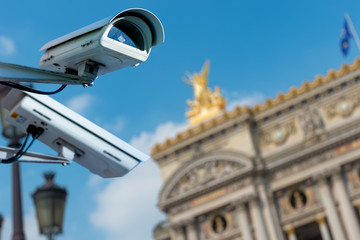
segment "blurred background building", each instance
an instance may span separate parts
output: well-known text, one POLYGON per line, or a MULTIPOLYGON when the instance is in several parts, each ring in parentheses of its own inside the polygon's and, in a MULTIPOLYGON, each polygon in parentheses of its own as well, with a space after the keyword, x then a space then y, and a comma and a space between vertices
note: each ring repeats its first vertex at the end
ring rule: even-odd
POLYGON ((211 90, 207 85, 209 63, 205 64, 201 72, 188 76, 184 81, 192 86, 194 91, 194 100, 187 100, 190 108, 187 112, 190 124, 187 130, 180 133, 175 137, 153 147, 152 156, 161 170, 163 185, 159 195, 158 206, 167 216, 167 220, 158 224, 153 231, 155 240, 241 240, 303 240, 331 240, 360 240, 360 71, 360 58, 351 65, 345 65, 339 70, 330 70, 326 76, 318 76, 311 82, 305 82, 300 88, 291 88, 289 92, 267 100, 263 104, 250 107, 240 106, 230 112, 225 110, 226 101, 220 94, 220 89, 211 90))

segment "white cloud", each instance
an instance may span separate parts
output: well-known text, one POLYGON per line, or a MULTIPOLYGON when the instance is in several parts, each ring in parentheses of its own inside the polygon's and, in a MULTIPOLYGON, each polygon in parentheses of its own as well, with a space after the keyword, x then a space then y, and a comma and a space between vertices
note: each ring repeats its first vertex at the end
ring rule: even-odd
POLYGON ((69 100, 68 100, 66 105, 71 109, 76 112, 80 114, 84 114, 92 105, 95 99, 94 96, 91 95, 87 93, 84 94, 76 96, 69 100))
POLYGON ((260 103, 264 101, 265 99, 265 98, 264 94, 260 93, 254 93, 250 95, 248 94, 240 94, 235 92, 231 94, 233 95, 232 100, 229 101, 226 108, 230 111, 234 109, 235 107, 240 106, 252 106, 256 104, 256 103, 260 103))
POLYGON ((8 37, 4 36, 0 36, 0 55, 11 55, 15 53, 16 52, 16 48, 14 43, 12 39, 8 37))
POLYGON ((93 225, 101 230, 105 231, 107 240, 116 240, 120 239, 127 240, 152 239, 152 231, 156 224, 165 218, 156 207, 157 197, 161 184, 160 176, 158 168, 151 159, 136 168, 125 177, 116 179, 111 182, 100 192, 96 194, 95 199, 98 204, 94 212, 91 213, 90 218, 93 225))
POLYGON ((26 238, 29 239, 45 239, 45 237, 43 237, 39 234, 39 230, 38 226, 37 219, 35 212, 33 208, 31 208, 30 212, 25 215, 25 230, 26 238))
POLYGON ((4 218, 2 229, 1 235, 2 239, 11 239, 12 231, 12 218, 8 216, 3 216, 4 218))
MULTIPOLYGON (((166 218, 156 207, 158 196, 161 186, 161 181, 159 169, 153 159, 141 164, 127 175, 123 178, 119 178, 112 181, 100 190, 94 197, 97 205, 92 213, 90 213, 90 220, 95 227, 104 231, 106 235, 106 240, 112 240, 123 239, 125 240, 152 239, 152 232, 157 223, 166 218)), ((179 132, 184 130, 188 126, 186 122, 180 123, 167 122, 157 126, 153 132, 145 131, 131 139, 130 144, 144 152, 149 154, 155 143, 162 143, 168 138, 172 138, 179 132)), ((253 105, 264 100, 263 94, 257 93, 250 95, 242 95, 234 92, 232 96, 233 100, 229 102, 228 110, 238 105, 253 105)), ((91 176, 88 183, 89 187, 99 186, 102 180, 91 176)))
MULTIPOLYGON (((90 111, 92 106, 93 108, 96 97, 88 93, 84 94, 78 95, 70 99, 66 102, 67 107, 71 109, 81 115, 85 115, 89 109, 90 111)), ((114 116, 116 117, 112 117, 111 121, 109 121, 104 123, 100 117, 97 118, 95 122, 100 126, 110 132, 117 133, 121 132, 124 129, 125 125, 125 121, 123 117, 121 116, 114 116)))
POLYGON ((116 116, 113 120, 112 122, 109 122, 102 124, 102 127, 110 132, 117 132, 117 133, 121 132, 124 128, 125 124, 125 120, 120 116, 116 116))
MULTIPOLYGON (((34 208, 31 208, 29 212, 24 216, 23 220, 24 234, 27 240, 28 239, 37 239, 41 240, 46 239, 45 237, 40 235, 39 233, 37 219, 35 213, 34 208)), ((4 222, 2 233, 1 233, 3 238, 1 239, 12 239, 13 230, 13 226, 12 219, 10 216, 6 216, 4 222)))
POLYGON ((99 175, 91 174, 91 175, 88 181, 88 186, 91 187, 95 187, 99 185, 102 181, 102 179, 99 175))
POLYGON ((158 126, 155 130, 155 132, 143 132, 138 136, 132 138, 130 142, 130 144, 141 150, 146 153, 149 154, 151 150, 155 143, 160 143, 164 142, 167 138, 172 138, 179 132, 183 130, 188 126, 186 122, 178 124, 171 122, 167 122, 158 126))
MULTIPOLYGON (((157 223, 166 218, 156 207, 158 196, 161 186, 161 181, 159 169, 154 160, 150 160, 141 164, 123 178, 119 178, 112 181, 94 196, 97 206, 94 211, 90 215, 90 219, 93 225, 99 229, 105 231, 108 240, 116 240, 120 239, 127 240, 152 239, 152 232, 157 223)), ((171 122, 167 122, 158 126, 154 132, 142 132, 138 137, 133 137, 130 143, 144 152, 149 153, 152 146, 157 142, 162 142, 168 137, 172 137, 178 132, 186 127, 186 123, 175 124, 171 122)), ((90 177, 89 182, 89 186, 93 186, 99 184, 99 178, 90 177)))

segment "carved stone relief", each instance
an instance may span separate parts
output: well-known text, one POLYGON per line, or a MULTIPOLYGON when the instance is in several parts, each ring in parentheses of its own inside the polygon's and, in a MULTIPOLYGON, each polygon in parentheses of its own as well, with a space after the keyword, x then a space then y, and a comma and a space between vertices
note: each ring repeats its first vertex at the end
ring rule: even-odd
POLYGON ((253 181, 251 177, 247 177, 247 178, 241 180, 237 182, 231 184, 225 187, 206 194, 201 195, 198 197, 189 201, 183 202, 180 203, 175 206, 171 207, 169 210, 169 215, 175 215, 186 211, 200 204, 205 203, 214 199, 218 197, 222 197, 226 195, 226 193, 231 193, 236 191, 246 186, 247 186, 251 185, 253 181), (214 193, 221 193, 221 195, 217 194, 214 195, 214 193))
POLYGON ((336 102, 328 106, 327 107, 325 111, 328 118, 331 119, 337 116, 340 116, 344 118, 350 116, 359 105, 360 103, 360 97, 358 96, 354 96, 352 97, 342 98, 340 99, 336 102))
POLYGON ((199 218, 200 226, 200 230, 201 230, 200 234, 200 238, 203 240, 206 240, 210 238, 211 232, 211 227, 209 223, 208 225, 209 217, 209 216, 204 215, 199 218))
POLYGON ((324 122, 317 108, 310 109, 308 107, 304 109, 304 111, 298 116, 299 122, 304 134, 304 138, 306 142, 310 142, 313 140, 317 140, 318 138, 323 136, 325 132, 325 127, 324 122))
POLYGON ((280 145, 285 143, 289 136, 296 133, 296 129, 295 124, 294 122, 290 122, 282 125, 278 125, 271 129, 263 132, 260 137, 261 141, 262 141, 262 145, 266 145, 273 144, 280 145))
POLYGON ((201 240, 222 239, 222 237, 232 234, 238 230, 238 226, 235 219, 235 208, 229 207, 223 207, 225 208, 209 213, 205 214, 199 217, 200 228, 201 232, 199 235, 201 240))
POLYGON ((240 169, 245 166, 237 162, 230 161, 224 160, 212 160, 214 161, 209 161, 188 171, 174 187, 169 196, 172 197, 183 194, 188 191, 193 189, 197 187, 200 187, 206 184, 211 184, 211 182, 231 175, 235 173, 240 169))
POLYGON ((318 155, 308 159, 303 159, 303 160, 299 162, 293 163, 291 165, 287 165, 286 168, 280 169, 282 170, 277 170, 274 174, 274 179, 284 178, 285 177, 296 173, 301 171, 305 171, 305 170, 334 157, 334 152, 330 151, 318 155))
POLYGON ((344 166, 346 181, 351 192, 355 190, 360 189, 360 164, 358 163, 349 163, 344 166))
MULTIPOLYGON (((307 158, 300 159, 296 162, 293 162, 283 165, 275 171, 272 171, 273 176, 274 180, 283 178, 289 176, 298 172, 305 171, 311 167, 326 161, 340 156, 341 155, 360 148, 360 138, 356 139, 339 146, 333 149, 331 149, 326 152, 307 158)), ((356 166, 354 165, 351 167, 352 171, 348 174, 353 175, 349 178, 355 179, 360 183, 360 165, 359 162, 356 166), (356 174, 355 168, 358 168, 359 174, 356 174)), ((352 180, 353 182, 356 180, 352 180)))
POLYGON ((280 218, 283 220, 287 218, 292 216, 297 215, 310 209, 317 206, 320 201, 317 196, 315 191, 315 187, 312 181, 310 179, 299 185, 286 189, 281 190, 275 193, 275 200, 279 214, 280 218))
POLYGON ((305 181, 305 193, 308 199, 307 200, 307 205, 310 207, 316 205, 320 202, 320 200, 316 193, 315 186, 314 182, 310 179, 309 179, 305 181))

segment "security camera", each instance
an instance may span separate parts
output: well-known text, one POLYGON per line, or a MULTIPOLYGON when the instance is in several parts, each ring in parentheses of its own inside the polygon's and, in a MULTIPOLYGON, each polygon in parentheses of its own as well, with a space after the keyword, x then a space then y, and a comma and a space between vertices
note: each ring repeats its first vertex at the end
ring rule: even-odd
POLYGON ((42 133, 37 139, 56 151, 58 155, 71 161, 73 160, 87 168, 92 172, 106 178, 123 176, 130 171, 140 163, 150 158, 145 154, 113 135, 56 101, 47 96, 24 92, 12 89, 3 101, 3 107, 9 111, 5 121, 7 121, 25 133, 30 126, 38 129, 42 129, 42 133))
POLYGON ((164 31, 161 23, 157 17, 149 11, 144 9, 129 9, 119 13, 116 16, 104 19, 47 43, 40 50, 46 50, 40 60, 40 68, 52 71, 77 75, 84 77, 96 78, 96 76, 101 75, 129 66, 136 66, 142 62, 146 61, 150 53, 151 48, 164 43, 164 31))

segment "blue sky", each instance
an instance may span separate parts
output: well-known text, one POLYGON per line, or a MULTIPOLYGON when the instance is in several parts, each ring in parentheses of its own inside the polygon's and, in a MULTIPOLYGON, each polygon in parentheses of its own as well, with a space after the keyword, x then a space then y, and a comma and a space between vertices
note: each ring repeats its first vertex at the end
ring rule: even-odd
MULTIPOLYGON (((187 108, 186 100, 192 98, 192 89, 181 80, 187 70, 191 73, 199 71, 207 58, 211 61, 209 87, 220 86, 222 94, 227 98, 229 110, 236 105, 260 103, 269 97, 273 98, 280 92, 287 92, 291 86, 299 86, 305 81, 312 81, 316 75, 325 75, 330 68, 339 69, 343 63, 352 63, 360 53, 352 39, 349 56, 343 57, 339 48, 340 35, 344 21, 344 12, 348 12, 356 29, 360 32, 360 3, 356 1, 214 1, 166 1, 132 0, 96 2, 92 0, 62 1, 8 1, 0 0, 0 61, 37 67, 42 53, 38 51, 45 43, 84 26, 132 7, 145 8, 155 13, 162 22, 165 30, 165 43, 152 49, 149 59, 136 68, 127 68, 102 76, 96 80, 93 87, 84 89, 80 86, 71 86, 53 97, 119 137, 148 153, 153 145, 187 126, 187 121, 184 115, 187 108)), ((92 174, 86 169, 75 163, 66 167, 42 164, 22 164, 22 187, 25 224, 27 239, 44 239, 38 236, 33 204, 30 195, 43 182, 42 173, 48 170, 56 171, 58 184, 67 188, 69 194, 66 208, 64 233, 58 239, 69 240, 76 239, 135 240, 152 239, 152 228, 165 217, 155 208, 161 181, 157 166, 151 160, 138 167, 126 177, 114 179, 103 179, 92 174)), ((0 168, 0 212, 6 217, 3 238, 8 239, 11 232, 11 167, 3 164, 0 168)), ((30 151, 51 152, 41 144, 37 143, 30 151)), ((38 89, 53 89, 57 87, 37 84, 38 89)), ((7 145, 6 140, 0 139, 0 145, 7 145)))

